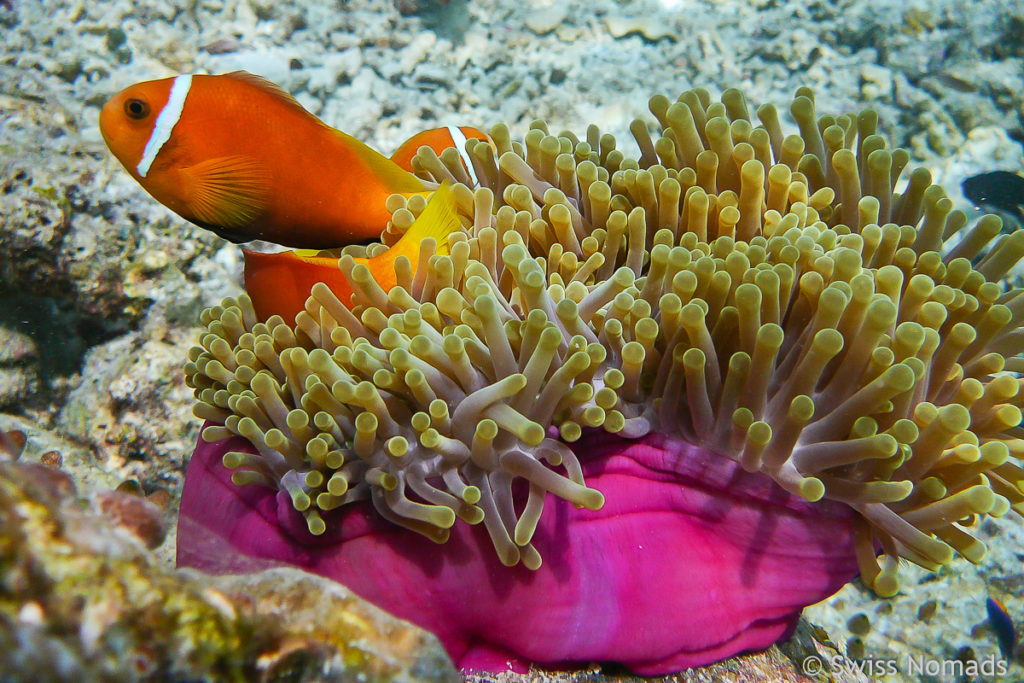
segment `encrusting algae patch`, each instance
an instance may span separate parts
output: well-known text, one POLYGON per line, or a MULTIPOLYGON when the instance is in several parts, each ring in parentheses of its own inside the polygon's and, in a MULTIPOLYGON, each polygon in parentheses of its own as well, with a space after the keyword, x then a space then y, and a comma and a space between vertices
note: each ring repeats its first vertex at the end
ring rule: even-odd
POLYGON ((870 109, 855 115, 817 115, 812 92, 801 89, 790 106, 800 134, 784 135, 775 107, 763 104, 752 118, 743 94, 731 88, 716 102, 700 89, 649 101, 661 133, 639 120, 630 125, 641 155, 630 159, 593 125, 582 139, 535 121, 521 145, 500 125, 489 131, 494 145, 470 139, 466 145, 480 186, 473 187, 456 150, 421 150, 412 163, 419 177, 445 187, 429 201, 453 207, 463 228, 450 235, 445 255, 433 240, 423 242, 417 262, 395 260, 395 286, 385 290, 353 256, 374 256, 397 242, 429 206, 424 198, 392 196, 383 245, 345 249, 337 264, 353 291, 351 302, 316 284, 292 325, 277 315, 261 321, 247 295, 227 300, 202 314, 207 331, 191 353, 186 375, 197 396, 196 415, 218 424, 202 431, 207 443, 241 435, 259 454, 231 451, 222 456, 235 484, 285 490, 315 536, 324 533, 335 508, 366 498, 385 519, 443 544, 455 524, 483 524, 502 564, 538 569, 544 561, 532 542, 549 493, 580 508, 600 509, 608 492, 589 487, 573 443, 600 429, 630 442, 664 434, 763 474, 795 498, 842 504, 857 512, 855 552, 862 580, 883 597, 896 593, 900 558, 934 570, 959 554, 976 563, 985 550, 970 532, 980 518, 1024 510, 1024 432, 1021 428, 1024 290, 1008 287, 1005 277, 1024 254, 1024 232, 1003 234, 1000 218, 987 215, 973 226, 921 167, 909 172, 904 192, 893 192, 910 159, 907 151, 889 148, 870 109))

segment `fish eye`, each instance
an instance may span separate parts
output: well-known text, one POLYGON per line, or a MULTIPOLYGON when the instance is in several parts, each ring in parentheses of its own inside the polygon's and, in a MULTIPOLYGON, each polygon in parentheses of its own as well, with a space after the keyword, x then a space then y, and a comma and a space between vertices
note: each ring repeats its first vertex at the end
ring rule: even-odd
POLYGON ((144 119, 149 113, 150 109, 148 103, 140 99, 134 98, 126 100, 124 107, 125 112, 130 118, 138 120, 144 119))

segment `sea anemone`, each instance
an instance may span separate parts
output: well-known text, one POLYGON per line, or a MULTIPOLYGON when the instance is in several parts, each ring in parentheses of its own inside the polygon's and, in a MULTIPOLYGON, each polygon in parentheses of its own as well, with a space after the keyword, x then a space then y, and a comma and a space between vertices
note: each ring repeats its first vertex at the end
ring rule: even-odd
MULTIPOLYGON (((800 89, 790 108, 800 134, 784 135, 776 108, 764 104, 752 120, 743 94, 731 88, 716 102, 700 89, 649 101, 660 134, 638 119, 630 127, 641 153, 632 160, 593 125, 582 139, 535 121, 520 145, 501 124, 490 131, 493 145, 472 139, 466 144, 479 185, 473 188, 456 152, 417 154, 413 166, 423 178, 451 185, 451 201, 463 224, 441 256, 428 239, 417 263, 397 259, 394 286, 386 291, 347 253, 337 260, 352 299, 315 284, 292 325, 242 295, 202 313, 206 331, 186 366, 198 416, 209 421, 187 473, 178 543, 180 563, 225 571, 271 562, 290 562, 339 580, 373 602, 438 634, 460 666, 487 670, 529 662, 619 661, 644 674, 667 672, 767 646, 790 631, 803 607, 829 595, 857 575, 881 596, 895 594, 900 559, 934 570, 959 554, 976 563, 985 549, 970 531, 982 517, 1024 510, 1021 415, 1024 291, 1002 283, 1024 252, 1024 231, 1007 235, 994 215, 970 223, 922 168, 911 171, 903 192, 894 192, 910 156, 878 136, 876 114, 817 116, 812 92, 800 89)), ((369 256, 394 243, 424 209, 422 198, 392 197, 393 220, 369 256)))

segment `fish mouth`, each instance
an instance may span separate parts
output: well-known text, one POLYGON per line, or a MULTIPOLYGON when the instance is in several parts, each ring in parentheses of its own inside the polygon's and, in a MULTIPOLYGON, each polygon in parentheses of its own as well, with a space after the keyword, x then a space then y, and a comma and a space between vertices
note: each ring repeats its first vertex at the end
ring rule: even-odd
POLYGON ((578 509, 568 501, 549 496, 533 541, 544 560, 539 570, 502 566, 483 526, 457 521, 444 545, 384 521, 368 503, 353 503, 329 516, 327 533, 314 538, 286 494, 257 486, 235 486, 220 459, 229 451, 256 452, 241 436, 210 444, 200 442, 187 469, 178 534, 178 564, 221 574, 285 565, 295 566, 342 583, 365 599, 436 634, 460 668, 472 670, 516 669, 529 662, 565 667, 593 661, 617 662, 644 676, 705 664, 751 649, 763 649, 788 634, 803 608, 832 594, 857 574, 854 540, 856 515, 848 506, 827 501, 811 504, 788 494, 764 474, 746 472, 734 461, 676 438, 654 433, 634 441, 595 431, 573 444, 589 485, 606 495, 601 510, 578 509))
POLYGON ((114 96, 107 100, 101 109, 98 123, 101 135, 106 145, 113 151, 112 142, 112 128, 114 120, 115 112, 119 107, 118 103, 120 100, 119 96, 114 96))

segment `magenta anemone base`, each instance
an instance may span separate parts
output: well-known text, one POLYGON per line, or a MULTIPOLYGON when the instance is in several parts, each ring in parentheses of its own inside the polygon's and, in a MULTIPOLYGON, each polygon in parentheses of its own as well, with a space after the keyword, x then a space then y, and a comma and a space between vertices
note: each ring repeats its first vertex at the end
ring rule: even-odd
POLYGON ((457 666, 466 671, 523 670, 532 662, 560 668, 593 661, 617 662, 642 675, 663 674, 720 660, 745 651, 763 649, 791 633, 802 609, 834 593, 857 574, 854 546, 855 513, 846 506, 825 501, 813 504, 791 497, 764 474, 744 472, 734 461, 677 439, 656 434, 632 441, 595 431, 574 444, 588 485, 601 491, 607 499, 601 511, 582 510, 550 495, 533 542, 544 560, 539 570, 502 566, 482 525, 471 526, 458 520, 444 546, 382 520, 368 502, 348 505, 327 517, 328 533, 313 538, 286 495, 260 486, 235 487, 220 459, 227 450, 256 451, 239 437, 212 444, 200 442, 188 467, 182 499, 177 542, 177 564, 217 573, 240 573, 284 564, 296 566, 342 583, 367 600, 438 635, 457 666))

